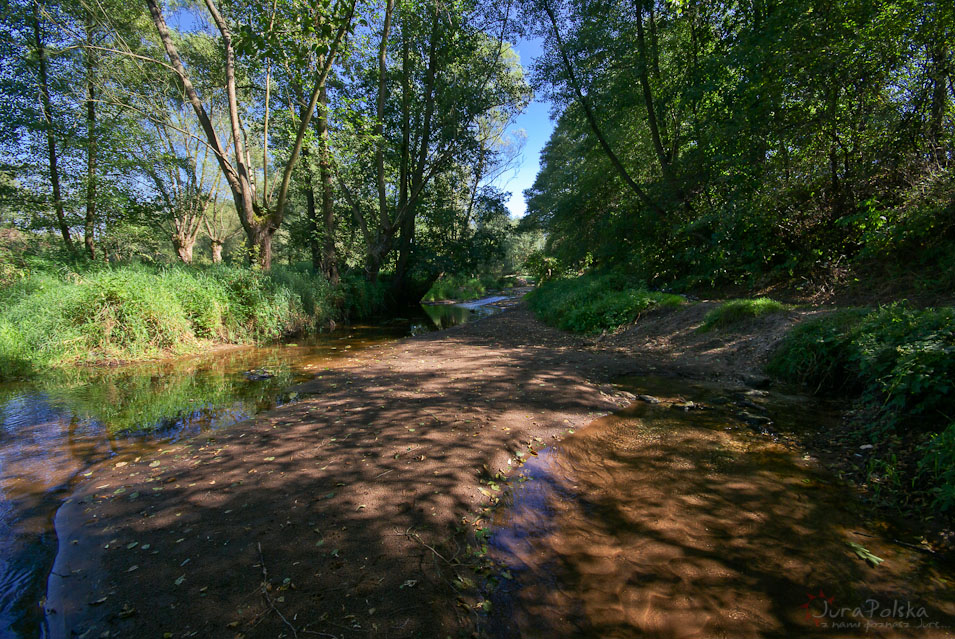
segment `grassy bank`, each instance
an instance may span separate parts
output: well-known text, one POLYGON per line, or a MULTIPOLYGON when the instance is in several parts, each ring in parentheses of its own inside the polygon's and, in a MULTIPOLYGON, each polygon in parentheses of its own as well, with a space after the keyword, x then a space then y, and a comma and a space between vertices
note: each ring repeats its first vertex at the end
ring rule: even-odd
POLYGON ((643 313, 653 308, 678 306, 685 302, 682 296, 648 291, 623 276, 615 274, 594 275, 588 274, 576 278, 552 280, 542 284, 527 296, 528 303, 540 320, 564 330, 582 333, 600 333, 634 321, 643 313))
POLYGON ((885 502, 930 518, 940 511, 949 516, 955 513, 955 320, 955 308, 916 310, 900 303, 873 310, 845 310, 798 326, 789 333, 769 364, 767 371, 781 379, 800 382, 817 393, 842 393, 858 399, 845 431, 836 435, 862 455, 865 463, 857 470, 877 498, 883 497, 885 502))
POLYGON ((217 343, 243 343, 275 340, 287 335, 316 331, 350 317, 367 315, 381 308, 384 300, 383 289, 347 279, 339 287, 332 287, 323 276, 307 267, 277 267, 266 274, 241 267, 149 267, 136 265, 83 271, 39 271, 16 279, 0 289, 0 378, 26 377, 45 369, 98 362, 136 360, 195 351, 217 343))
POLYGON ((789 310, 791 307, 766 297, 751 299, 735 299, 727 301, 707 313, 699 330, 703 332, 721 328, 725 328, 749 319, 753 319, 789 310))
POLYGON ((490 291, 507 289, 516 286, 523 278, 516 276, 509 276, 499 277, 487 274, 475 277, 457 274, 443 276, 435 282, 421 300, 426 302, 447 300, 466 301, 481 298, 490 291))

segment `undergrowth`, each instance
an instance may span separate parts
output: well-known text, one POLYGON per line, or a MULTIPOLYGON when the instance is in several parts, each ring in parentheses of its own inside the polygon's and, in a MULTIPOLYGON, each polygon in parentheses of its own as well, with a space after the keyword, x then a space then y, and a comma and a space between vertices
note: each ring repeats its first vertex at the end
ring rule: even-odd
POLYGON ((724 328, 748 319, 756 318, 789 310, 790 306, 765 297, 751 299, 734 299, 725 302, 705 315, 703 324, 698 328, 702 333, 718 328, 724 328))
POLYGON ((499 277, 491 275, 483 275, 476 277, 452 274, 444 276, 437 280, 423 297, 421 301, 435 301, 448 300, 465 301, 477 299, 485 295, 490 290, 498 290, 515 286, 515 278, 499 277))
POLYGON ((639 315, 653 308, 680 306, 685 300, 681 296, 658 292, 651 292, 621 275, 611 273, 602 275, 588 274, 576 278, 552 280, 545 282, 527 296, 528 303, 537 316, 546 323, 561 329, 581 333, 598 333, 604 330, 609 330, 636 320, 639 315))
POLYGON ((118 267, 96 267, 80 272, 69 270, 39 271, 19 277, 0 289, 0 379, 29 376, 41 370, 75 364, 148 359, 157 356, 195 351, 211 343, 237 343, 271 341, 292 334, 315 331, 350 316, 366 315, 380 309, 384 299, 382 289, 351 280, 336 288, 309 267, 277 267, 266 273, 239 267, 222 266, 199 268, 182 266, 160 267, 130 265, 118 267))
POLYGON ((843 392, 859 396, 861 402, 848 437, 866 444, 868 480, 896 501, 900 500, 926 517, 933 509, 955 515, 955 366, 955 307, 918 310, 900 302, 871 311, 846 310, 794 327, 771 359, 767 371, 784 380, 801 382, 816 392, 843 392))

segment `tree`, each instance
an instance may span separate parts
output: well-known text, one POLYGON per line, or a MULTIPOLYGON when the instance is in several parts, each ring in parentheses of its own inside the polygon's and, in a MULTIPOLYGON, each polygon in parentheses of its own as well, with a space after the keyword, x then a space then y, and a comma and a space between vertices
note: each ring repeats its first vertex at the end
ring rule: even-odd
POLYGON ((159 0, 145 0, 173 72, 195 113, 205 137, 217 160, 229 188, 255 260, 266 270, 271 266, 271 242, 284 217, 292 174, 320 96, 345 36, 352 30, 357 0, 338 0, 325 11, 312 11, 307 4, 273 2, 271 10, 252 5, 253 18, 268 21, 266 30, 255 31, 247 24, 243 25, 241 41, 235 42, 229 13, 223 13, 213 0, 206 0, 205 7, 218 32, 221 49, 231 144, 224 144, 185 65, 166 22, 159 0), (281 59, 288 64, 301 63, 303 59, 301 41, 284 37, 284 32, 275 28, 277 17, 288 18, 287 26, 295 23, 309 38, 308 49, 320 52, 323 64, 314 78, 307 108, 303 112, 285 162, 277 193, 269 189, 268 174, 270 164, 268 123, 271 106, 271 65, 273 59, 281 59), (237 79, 237 49, 265 68, 265 100, 258 105, 247 104, 240 107, 237 79), (245 115, 256 108, 263 114, 262 140, 261 189, 256 188, 256 169, 246 144, 253 131, 245 115), (290 51, 278 52, 283 45, 290 46, 290 51))
MULTIPOLYGON (((431 183, 438 176, 476 161, 480 119, 493 111, 516 112, 523 108, 530 92, 504 38, 509 26, 506 5, 484 7, 485 15, 465 3, 442 7, 407 0, 398 6, 389 1, 377 34, 377 57, 357 60, 348 68, 352 81, 345 96, 355 107, 342 137, 338 180, 366 245, 365 269, 368 279, 375 280, 391 252, 397 250, 393 290, 401 295, 414 262, 416 226, 431 183), (487 23, 496 24, 497 33, 488 33, 487 23), (388 65, 392 59, 400 62, 394 69, 388 65)), ((436 270, 426 277, 437 277, 436 270)))

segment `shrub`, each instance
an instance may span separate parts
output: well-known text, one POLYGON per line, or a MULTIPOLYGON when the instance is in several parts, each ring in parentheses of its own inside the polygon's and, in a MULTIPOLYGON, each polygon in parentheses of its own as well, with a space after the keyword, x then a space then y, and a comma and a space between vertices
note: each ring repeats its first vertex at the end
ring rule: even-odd
POLYGON ((562 329, 582 333, 597 333, 634 321, 642 313, 654 307, 678 306, 685 301, 681 296, 649 291, 630 281, 626 276, 614 273, 599 275, 585 275, 574 279, 554 280, 543 283, 528 295, 529 305, 542 321, 562 329))
POLYGON ((343 316, 360 319, 370 317, 383 311, 388 303, 388 284, 381 280, 371 283, 356 273, 347 273, 342 276, 337 297, 343 307, 343 316))
POLYGON ((766 297, 752 299, 736 299, 727 301, 707 313, 699 330, 703 332, 718 328, 724 328, 748 319, 757 318, 771 314, 783 312, 790 309, 789 306, 766 297))
POLYGON ((943 512, 951 512, 955 506, 955 421, 943 431, 933 435, 921 448, 922 457, 918 466, 919 479, 930 487, 929 490, 933 498, 932 507, 943 512))
POLYGON ((816 392, 842 390, 859 394, 864 416, 851 424, 854 433, 877 445, 869 467, 906 476, 896 482, 897 487, 914 486, 916 490, 932 495, 937 507, 950 508, 955 502, 955 431, 950 420, 955 413, 955 308, 917 310, 899 302, 870 312, 858 310, 840 312, 797 326, 784 340, 770 361, 768 371, 779 378, 806 383, 816 392), (913 456, 920 459, 915 472, 901 461, 913 456))

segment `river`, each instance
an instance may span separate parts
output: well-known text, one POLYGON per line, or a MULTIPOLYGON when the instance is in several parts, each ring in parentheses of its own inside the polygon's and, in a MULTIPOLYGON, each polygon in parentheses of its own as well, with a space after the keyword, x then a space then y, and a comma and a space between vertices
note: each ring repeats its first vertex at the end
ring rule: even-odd
POLYGON ((493 306, 472 303, 466 306, 449 304, 423 306, 384 322, 357 325, 287 343, 255 347, 227 347, 199 356, 110 368, 76 368, 49 374, 31 382, 0 384, 0 637, 37 637, 40 633, 47 577, 58 546, 52 521, 59 506, 71 493, 72 483, 96 463, 111 456, 144 454, 164 444, 206 431, 229 427, 258 413, 297 399, 288 389, 362 350, 377 347, 403 337, 457 325, 495 310, 493 306))

